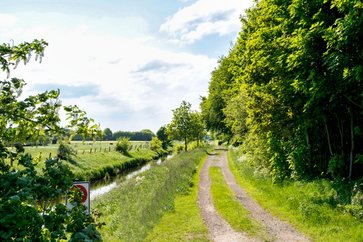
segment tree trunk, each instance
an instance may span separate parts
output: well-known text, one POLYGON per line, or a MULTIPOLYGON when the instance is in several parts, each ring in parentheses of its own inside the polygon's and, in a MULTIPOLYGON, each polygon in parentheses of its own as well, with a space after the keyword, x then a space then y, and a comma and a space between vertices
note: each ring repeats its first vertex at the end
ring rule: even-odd
POLYGON ((337 114, 336 116, 338 124, 338 127, 340 135, 340 139, 341 153, 343 160, 344 158, 344 129, 342 121, 339 118, 337 114))
POLYGON ((326 120, 324 117, 324 124, 327 137, 328 145, 331 157, 332 155, 333 157, 333 153, 331 143, 330 136, 326 120))
POLYGON ((353 114, 350 108, 348 110, 350 117, 350 125, 351 143, 350 157, 349 160, 350 160, 349 167, 349 174, 348 178, 351 179, 352 177, 353 162, 354 150, 354 131, 353 114))
POLYGON ((186 152, 187 150, 187 138, 184 138, 184 142, 185 148, 184 146, 186 152))

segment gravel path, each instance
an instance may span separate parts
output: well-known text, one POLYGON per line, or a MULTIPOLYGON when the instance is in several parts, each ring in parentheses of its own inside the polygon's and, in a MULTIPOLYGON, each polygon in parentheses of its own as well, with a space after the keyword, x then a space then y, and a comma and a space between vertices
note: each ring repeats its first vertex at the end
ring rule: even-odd
POLYGON ((214 241, 260 241, 259 239, 251 238, 244 234, 234 231, 226 221, 220 217, 213 205, 210 192, 210 188, 209 167, 213 165, 221 167, 223 173, 227 183, 235 193, 238 199, 245 208, 250 211, 251 216, 265 226, 271 240, 271 241, 298 242, 296 241, 302 242, 309 241, 307 238, 298 232, 290 225, 278 219, 267 212, 248 195, 246 194, 236 182, 235 179, 228 166, 226 151, 221 151, 222 155, 210 155, 207 159, 200 174, 200 181, 198 198, 202 216, 208 228, 210 239, 214 241))

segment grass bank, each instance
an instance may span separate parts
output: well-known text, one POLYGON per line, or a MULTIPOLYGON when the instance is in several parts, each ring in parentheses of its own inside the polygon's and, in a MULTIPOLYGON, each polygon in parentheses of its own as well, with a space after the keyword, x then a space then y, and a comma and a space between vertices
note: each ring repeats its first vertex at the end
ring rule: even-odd
POLYGON ((174 211, 169 211, 164 214, 160 221, 147 236, 146 241, 160 242, 163 241, 167 242, 172 241, 195 241, 204 242, 208 241, 208 232, 203 220, 201 217, 198 202, 198 188, 200 171, 205 161, 205 157, 203 160, 198 166, 193 178, 190 190, 187 194, 178 194, 175 199, 175 207, 174 211))
POLYGON ((352 216, 341 211, 337 203, 340 198, 336 188, 332 182, 325 180, 286 182, 282 184, 273 184, 269 176, 262 172, 255 171, 249 164, 246 158, 235 150, 230 150, 228 154, 229 164, 231 169, 235 176, 238 183, 257 201, 266 209, 276 216, 288 221, 305 234, 315 241, 328 241, 332 242, 349 241, 363 241, 363 222, 352 216))
MULTIPOLYGON (((111 148, 110 143, 101 142, 91 143, 79 143, 81 142, 73 143, 72 141, 71 147, 76 150, 78 146, 78 151, 70 161, 62 161, 69 166, 77 179, 82 180, 88 180, 92 181, 110 177, 120 173, 127 172, 150 161, 158 158, 159 154, 147 148, 138 147, 140 146, 144 146, 146 142, 132 142, 133 146, 138 148, 130 150, 128 155, 123 155, 111 148)), ((25 147, 25 152, 30 154, 33 158, 33 162, 37 162, 36 170, 41 173, 45 163, 43 162, 48 158, 53 157, 57 157, 58 145, 48 145, 50 146, 25 147)), ((19 166, 15 161, 14 167, 21 170, 23 166, 19 166)))
POLYGON ((109 193, 96 199, 92 207, 103 215, 100 218, 100 222, 104 222, 107 224, 100 230, 105 241, 143 241, 156 224, 158 224, 165 212, 175 211, 175 205, 174 200, 177 195, 190 193, 193 183, 193 178, 199 164, 206 155, 205 149, 198 149, 188 152, 183 152, 175 156, 166 162, 147 171, 138 176, 126 181, 120 186, 109 193))
POLYGON ((123 155, 118 152, 114 151, 101 153, 95 153, 91 154, 87 153, 82 155, 75 156, 74 160, 70 161, 66 161, 72 171, 75 175, 75 177, 81 180, 91 180, 91 181, 110 177, 123 172, 127 172, 152 160, 158 158, 158 154, 155 152, 148 149, 141 149, 139 150, 131 150, 128 156, 123 155))
POLYGON ((215 167, 211 166, 209 172, 211 179, 211 193, 214 205, 217 210, 226 221, 237 231, 241 231, 245 232, 252 237, 259 237, 265 240, 267 239, 267 236, 263 226, 252 218, 250 216, 249 212, 240 204, 231 188, 228 185, 225 180, 222 172, 220 167, 215 167))

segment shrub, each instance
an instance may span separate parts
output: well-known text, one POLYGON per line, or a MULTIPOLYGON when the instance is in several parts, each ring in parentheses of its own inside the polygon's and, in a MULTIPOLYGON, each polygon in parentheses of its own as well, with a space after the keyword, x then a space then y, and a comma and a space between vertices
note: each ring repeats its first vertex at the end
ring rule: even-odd
POLYGON ((120 152, 122 154, 127 155, 128 153, 128 151, 131 145, 129 139, 130 138, 125 137, 121 137, 123 138, 118 139, 116 146, 116 151, 120 152))
POLYGON ((176 144, 175 146, 174 144, 173 150, 174 148, 174 153, 178 154, 179 153, 183 151, 184 151, 184 145, 182 144, 176 144))
POLYGON ((65 143, 60 143, 60 144, 57 151, 57 157, 62 160, 71 161, 72 161, 72 156, 76 155, 76 151, 69 145, 65 143))

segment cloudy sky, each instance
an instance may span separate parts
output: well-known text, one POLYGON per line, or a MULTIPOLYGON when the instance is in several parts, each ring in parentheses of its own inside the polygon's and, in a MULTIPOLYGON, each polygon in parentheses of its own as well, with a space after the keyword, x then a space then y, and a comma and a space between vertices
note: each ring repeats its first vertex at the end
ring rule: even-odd
MULTIPOLYGON (((11 73, 11 77, 23 78, 27 83, 25 94, 60 88, 63 105, 75 104, 82 108, 104 128, 109 127, 112 131, 123 130, 136 131, 147 128, 156 132, 159 127, 170 122, 172 117, 172 110, 178 107, 183 99, 191 103, 194 109, 198 109, 201 95, 206 96, 211 73, 216 66, 219 57, 227 54, 231 45, 235 40, 241 27, 239 16, 244 14, 244 10, 252 5, 252 0, 76 0, 0 0, 0 43, 30 41, 43 38, 49 43, 42 63, 32 61, 24 67, 20 65, 11 73)), ((5 75, 0 72, 0 78, 5 79, 5 75)))

